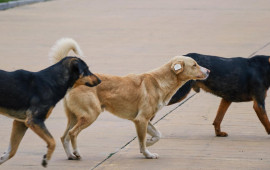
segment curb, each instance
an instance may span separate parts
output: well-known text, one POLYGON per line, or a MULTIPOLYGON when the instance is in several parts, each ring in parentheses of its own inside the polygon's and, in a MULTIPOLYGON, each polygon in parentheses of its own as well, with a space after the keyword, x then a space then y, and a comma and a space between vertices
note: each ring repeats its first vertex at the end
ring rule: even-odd
POLYGON ((0 10, 5 10, 11 8, 12 8, 20 6, 34 3, 38 2, 42 2, 47 1, 49 0, 19 0, 15 1, 11 1, 4 3, 0 3, 0 10))

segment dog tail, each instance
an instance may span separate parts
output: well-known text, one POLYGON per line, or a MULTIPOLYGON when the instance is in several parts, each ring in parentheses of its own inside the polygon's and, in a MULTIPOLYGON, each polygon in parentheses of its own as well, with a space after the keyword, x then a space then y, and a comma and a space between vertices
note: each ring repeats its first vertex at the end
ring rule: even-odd
POLYGON ((72 50, 76 55, 83 56, 83 53, 80 48, 77 42, 74 40, 70 38, 63 38, 59 40, 58 40, 51 49, 49 56, 50 62, 54 64, 58 62, 68 55, 68 53, 72 50))
POLYGON ((181 101, 186 98, 186 97, 189 93, 191 91, 192 87, 195 82, 194 80, 191 80, 186 83, 180 88, 178 90, 173 96, 170 100, 168 104, 169 105, 177 103, 181 101))

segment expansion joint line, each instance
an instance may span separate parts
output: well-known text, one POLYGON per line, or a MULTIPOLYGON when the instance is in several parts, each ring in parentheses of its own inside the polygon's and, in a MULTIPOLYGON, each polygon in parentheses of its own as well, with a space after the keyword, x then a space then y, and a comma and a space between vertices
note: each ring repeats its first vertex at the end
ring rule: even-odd
POLYGON ((250 55, 247 57, 250 58, 256 54, 263 49, 270 45, 270 42, 267 43, 263 46, 254 52, 250 55))

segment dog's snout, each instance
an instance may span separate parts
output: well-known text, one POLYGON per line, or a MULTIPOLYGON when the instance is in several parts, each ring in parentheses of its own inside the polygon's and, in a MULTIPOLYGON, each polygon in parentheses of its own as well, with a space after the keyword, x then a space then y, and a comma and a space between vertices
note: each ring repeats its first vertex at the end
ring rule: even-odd
POLYGON ((207 76, 209 76, 210 72, 210 70, 205 68, 205 70, 204 74, 207 76))
POLYGON ((210 73, 210 69, 209 71, 208 69, 201 66, 200 67, 200 75, 196 77, 199 78, 197 79, 203 80, 207 79, 210 73))
POLYGON ((96 86, 101 83, 101 81, 96 75, 92 74, 93 75, 87 76, 89 77, 89 81, 84 84, 87 86, 92 87, 96 86))
POLYGON ((210 72, 210 70, 206 68, 202 67, 200 68, 202 69, 200 69, 203 74, 209 74, 210 72))
POLYGON ((96 80, 95 84, 97 85, 101 83, 101 80, 97 77, 96 76, 96 80))

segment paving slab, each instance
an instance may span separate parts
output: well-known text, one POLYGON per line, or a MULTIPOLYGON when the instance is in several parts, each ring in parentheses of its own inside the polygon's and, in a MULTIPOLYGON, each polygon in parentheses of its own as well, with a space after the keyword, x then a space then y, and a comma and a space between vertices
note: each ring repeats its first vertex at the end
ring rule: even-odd
MULTIPOLYGON (((161 0, 149 1, 141 0, 133 1, 117 0, 113 1, 105 0, 82 0, 78 1, 66 0, 54 0, 0 11, 0 68, 6 70, 25 69, 33 71, 37 71, 49 66, 48 55, 49 50, 55 41, 63 37, 72 37, 79 43, 86 56, 85 60, 89 65, 92 72, 105 73, 123 75, 148 71, 161 65, 173 56, 193 52, 230 57, 240 56, 247 57, 253 54, 270 54, 270 48, 268 44, 270 40, 270 2, 266 0, 230 0, 226 1, 218 0, 199 1, 171 0, 165 1, 161 0)), ((201 92, 173 111, 178 105, 166 107, 160 111, 154 121, 171 111, 169 115, 157 123, 157 127, 163 134, 162 140, 149 149, 160 154, 160 158, 156 160, 148 160, 143 158, 139 151, 137 138, 121 150, 119 149, 136 136, 135 129, 133 123, 113 116, 107 112, 102 113, 98 119, 93 125, 82 132, 78 139, 80 149, 83 157, 81 161, 68 161, 61 145, 60 138, 66 126, 66 119, 61 101, 56 107, 46 123, 48 128, 56 140, 57 144, 55 152, 49 164, 48 169, 92 169, 110 155, 116 153, 95 169, 270 169, 269 152, 270 145, 269 137, 264 130, 252 108, 252 103, 232 104, 227 113, 222 124, 223 130, 229 133, 229 138, 215 138, 212 124, 220 99, 207 93, 201 92)), ((42 156, 46 151, 46 144, 30 130, 26 134, 15 157, 1 165, 0 169, 43 169, 40 165, 42 156)), ((0 152, 4 152, 8 146, 12 120, 0 115, 1 132, 0 152)), ((270 100, 268 96, 265 103, 268 104, 270 100)), ((266 105, 268 112, 270 107, 266 105)))

